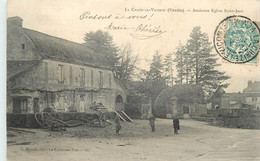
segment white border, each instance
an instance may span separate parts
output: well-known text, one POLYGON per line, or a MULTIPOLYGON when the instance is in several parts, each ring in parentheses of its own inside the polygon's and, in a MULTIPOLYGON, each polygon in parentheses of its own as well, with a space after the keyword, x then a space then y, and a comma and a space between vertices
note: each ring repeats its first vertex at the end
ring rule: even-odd
POLYGON ((5 161, 6 159, 6 134, 6 8, 7 0, 1 0, 0 3, 0 48, 0 71, 1 75, 0 80, 0 125, 1 132, 0 133, 0 161, 5 161))

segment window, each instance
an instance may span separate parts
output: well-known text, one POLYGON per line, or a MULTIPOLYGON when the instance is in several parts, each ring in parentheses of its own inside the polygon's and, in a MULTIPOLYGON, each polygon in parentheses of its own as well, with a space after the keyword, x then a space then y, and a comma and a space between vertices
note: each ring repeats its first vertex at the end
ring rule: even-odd
POLYGON ((91 70, 91 87, 93 87, 93 70, 91 70))
POLYGON ((109 87, 110 89, 112 85, 110 84, 112 84, 111 80, 111 76, 110 72, 108 76, 109 78, 109 87))
POLYGON ((50 103, 53 103, 51 104, 55 103, 56 98, 56 94, 53 92, 51 93, 50 94, 50 103))
POLYGON ((27 113, 28 111, 28 102, 27 98, 23 98, 17 97, 19 98, 13 98, 13 113, 27 113))
POLYGON ((83 86, 85 85, 85 70, 82 68, 80 68, 81 75, 80 79, 81 77, 80 81, 80 85, 83 86))
POLYGON ((64 76, 63 65, 59 64, 58 66, 59 78, 58 82, 60 83, 64 83, 64 76))
POLYGON ((69 77, 70 83, 71 85, 73 80, 72 73, 72 67, 70 65, 69 70, 69 77))
POLYGON ((48 63, 44 62, 44 69, 45 67, 44 71, 45 70, 44 74, 46 75, 44 76, 47 83, 49 81, 48 72, 48 63))
POLYGON ((103 86, 103 72, 101 71, 99 71, 99 87, 102 88, 103 86))
POLYGON ((27 99, 23 99, 22 101, 21 99, 21 113, 27 113, 28 111, 27 105, 28 103, 27 104, 27 99))
POLYGON ((257 97, 252 97, 252 101, 255 102, 257 102, 257 97))
POLYGON ((25 49, 25 44, 22 44, 22 49, 25 49))

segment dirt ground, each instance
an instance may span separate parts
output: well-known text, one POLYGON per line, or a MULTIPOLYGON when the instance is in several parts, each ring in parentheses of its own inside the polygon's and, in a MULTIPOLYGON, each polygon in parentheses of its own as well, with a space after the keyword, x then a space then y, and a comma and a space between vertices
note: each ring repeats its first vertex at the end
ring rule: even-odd
POLYGON ((211 126, 206 123, 192 120, 180 120, 181 129, 178 135, 173 135, 172 120, 162 119, 156 119, 156 132, 150 132, 151 130, 147 120, 134 120, 134 123, 123 122, 120 136, 115 134, 115 129, 114 125, 110 125, 104 128, 82 126, 71 128, 67 128, 67 131, 56 132, 43 129, 25 129, 36 133, 20 133, 12 131, 8 131, 7 160, 10 161, 89 161, 99 161, 136 160, 163 161, 178 160, 182 161, 193 160, 204 160, 237 161, 235 160, 245 161, 260 160, 260 130, 233 129, 211 126))

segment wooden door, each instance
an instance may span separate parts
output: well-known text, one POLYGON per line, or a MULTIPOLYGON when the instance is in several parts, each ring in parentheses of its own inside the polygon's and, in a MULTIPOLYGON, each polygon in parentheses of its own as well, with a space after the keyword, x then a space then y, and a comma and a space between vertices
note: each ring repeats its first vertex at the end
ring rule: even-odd
POLYGON ((38 113, 39 111, 39 98, 34 98, 34 102, 33 107, 34 113, 38 113))
POLYGON ((21 99, 15 98, 13 100, 13 113, 21 113, 21 99))

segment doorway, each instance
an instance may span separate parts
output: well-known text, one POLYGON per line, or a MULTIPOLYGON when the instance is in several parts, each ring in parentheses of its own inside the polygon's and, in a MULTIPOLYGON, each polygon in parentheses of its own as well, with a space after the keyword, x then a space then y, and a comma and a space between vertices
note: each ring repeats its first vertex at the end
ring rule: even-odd
POLYGON ((116 98, 115 103, 116 107, 115 105, 115 110, 118 111, 123 111, 124 110, 123 99, 121 95, 118 95, 116 98))
POLYGON ((34 98, 34 102, 33 107, 34 113, 38 113, 39 111, 39 98, 34 98))

